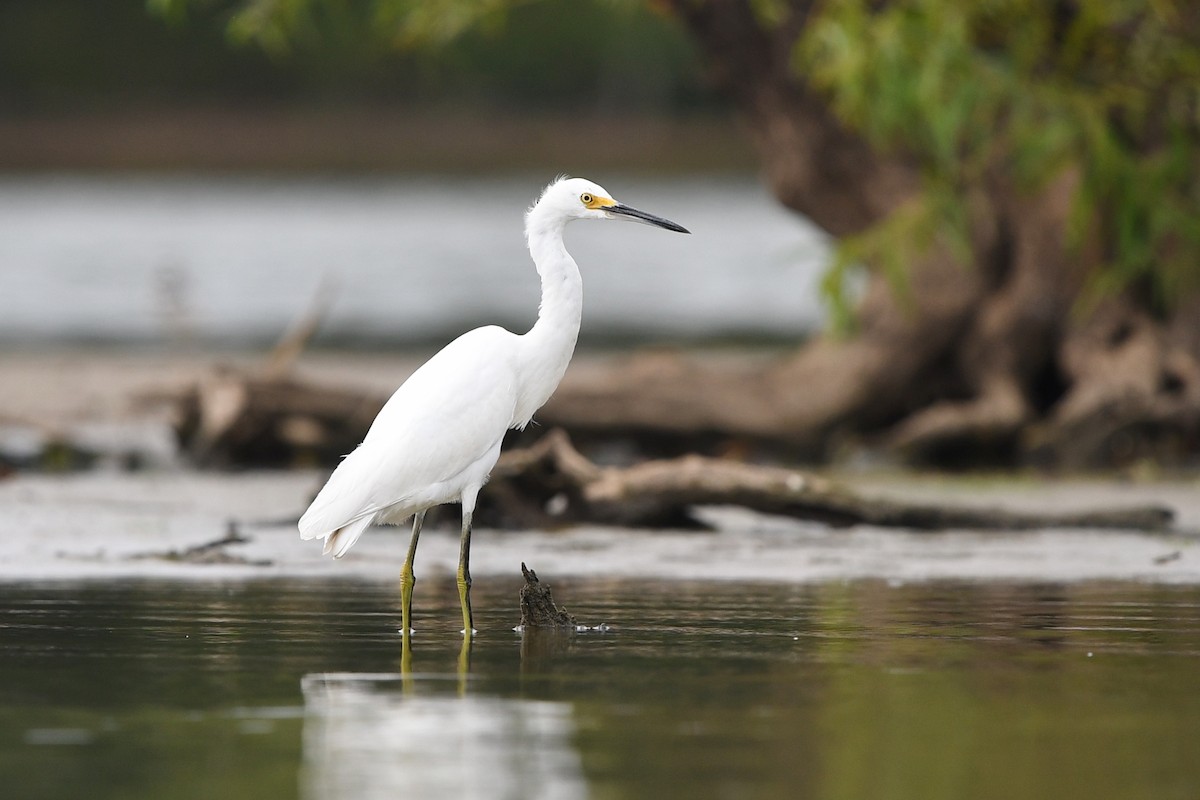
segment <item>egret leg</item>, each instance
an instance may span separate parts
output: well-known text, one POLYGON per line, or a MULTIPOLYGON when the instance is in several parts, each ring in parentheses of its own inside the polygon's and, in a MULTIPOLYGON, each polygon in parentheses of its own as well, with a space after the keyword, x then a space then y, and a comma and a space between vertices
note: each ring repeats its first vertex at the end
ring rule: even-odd
POLYGON ((421 529, 426 512, 422 511, 414 514, 413 530, 405 562, 401 573, 402 627, 402 635, 406 641, 411 632, 411 604, 413 588, 415 584, 415 576, 413 570, 413 565, 421 529))
POLYGON ((460 544, 460 559, 457 574, 457 581, 464 626, 463 630, 464 636, 470 637, 475 634, 470 599, 471 576, 469 570, 469 557, 471 530, 471 522, 473 509, 464 504, 462 519, 462 530, 460 544))

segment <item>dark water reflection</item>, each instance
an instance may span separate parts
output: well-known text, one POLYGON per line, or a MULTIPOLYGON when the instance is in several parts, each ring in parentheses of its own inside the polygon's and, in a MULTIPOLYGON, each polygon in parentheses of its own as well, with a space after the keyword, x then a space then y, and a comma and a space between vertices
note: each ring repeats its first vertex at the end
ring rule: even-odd
POLYGON ((282 582, 222 586, 148 583, 0 587, 0 769, 6 798, 259 798, 482 797, 1139 798, 1200 798, 1200 588, 1118 584, 1069 586, 938 584, 892 587, 876 582, 815 585, 556 583, 555 592, 583 622, 612 624, 608 634, 514 634, 516 584, 479 580, 474 593, 480 634, 469 653, 461 653, 453 582, 417 584, 417 618, 410 673, 402 676, 398 599, 391 586, 282 582))

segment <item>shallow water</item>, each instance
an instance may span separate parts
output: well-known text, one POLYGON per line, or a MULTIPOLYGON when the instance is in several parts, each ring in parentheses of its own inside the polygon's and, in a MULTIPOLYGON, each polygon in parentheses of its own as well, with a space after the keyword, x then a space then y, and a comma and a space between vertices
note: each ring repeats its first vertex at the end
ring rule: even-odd
POLYGON ((145 582, 0 586, 0 768, 7 798, 351 798, 396 797, 793 798, 1188 798, 1200 796, 1200 588, 1129 584, 1052 585, 933 583, 895 587, 872 581, 791 586, 774 584, 567 581, 554 584, 556 595, 586 624, 610 623, 607 634, 515 633, 517 585, 511 579, 477 579, 474 596, 480 633, 469 653, 462 653, 453 581, 434 579, 418 582, 414 644, 403 675, 395 587, 375 583, 270 581, 218 585, 145 582))

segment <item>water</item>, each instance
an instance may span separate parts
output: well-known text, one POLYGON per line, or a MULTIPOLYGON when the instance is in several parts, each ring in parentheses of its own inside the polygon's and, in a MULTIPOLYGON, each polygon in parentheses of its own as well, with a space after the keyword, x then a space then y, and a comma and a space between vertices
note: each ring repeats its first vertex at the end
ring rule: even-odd
POLYGON ((583 622, 612 624, 606 634, 517 634, 513 580, 477 580, 474 597, 481 634, 468 654, 461 651, 453 580, 429 579, 416 587, 417 635, 403 675, 395 587, 373 583, 272 581, 227 584, 117 583, 0 586, 0 768, 7 797, 20 798, 542 798, 1143 798, 1193 800, 1200 795, 1200 588, 1133 584, 930 583, 897 587, 874 581, 804 585, 669 582, 571 581, 555 584, 555 593, 583 622))
MULTIPOLYGON (((327 340, 440 340, 482 323, 499 323, 523 331, 534 318, 540 288, 522 239, 522 214, 551 175, 483 179, 203 178, 32 177, 0 179, 0 342, 90 339, 142 343, 209 341, 242 343, 274 340, 320 291, 333 300, 322 335, 327 340)), ((674 219, 694 231, 687 237, 640 225, 573 225, 567 239, 584 272, 587 295, 583 342, 609 336, 689 339, 735 334, 794 338, 819 326, 822 315, 817 286, 828 248, 818 230, 781 207, 750 177, 613 178, 607 184, 624 202, 674 219)))

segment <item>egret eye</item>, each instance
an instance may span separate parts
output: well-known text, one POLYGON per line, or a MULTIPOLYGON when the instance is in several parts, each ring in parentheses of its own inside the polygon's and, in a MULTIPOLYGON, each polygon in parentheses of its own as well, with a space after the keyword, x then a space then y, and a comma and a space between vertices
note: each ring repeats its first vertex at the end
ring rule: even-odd
POLYGON ((581 201, 585 206, 589 206, 593 203, 594 199, 592 195, 588 193, 585 193, 580 196, 581 201))

